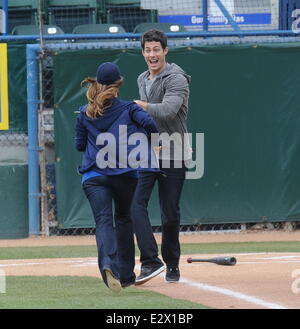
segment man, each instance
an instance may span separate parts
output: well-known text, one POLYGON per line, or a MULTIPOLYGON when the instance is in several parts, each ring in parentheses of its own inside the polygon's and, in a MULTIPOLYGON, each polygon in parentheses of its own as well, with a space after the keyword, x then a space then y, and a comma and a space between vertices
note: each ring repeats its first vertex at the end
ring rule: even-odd
POLYGON ((140 250, 141 272, 136 281, 136 285, 143 284, 165 270, 165 266, 158 256, 158 248, 153 233, 147 210, 149 200, 156 181, 158 182, 159 197, 162 225, 162 240, 161 251, 163 260, 167 267, 165 278, 167 282, 177 282, 180 278, 179 264, 180 252, 179 234, 180 222, 180 214, 179 201, 185 178, 186 169, 184 165, 184 158, 181 151, 186 151, 186 145, 182 142, 187 131, 187 119, 190 77, 177 65, 167 63, 166 57, 168 53, 167 38, 163 32, 156 30, 149 30, 143 34, 141 39, 142 53, 149 69, 138 76, 138 84, 140 100, 134 101, 151 115, 157 123, 160 133, 164 133, 168 137, 175 133, 180 140, 174 140, 173 144, 165 142, 162 138, 159 159, 160 166, 165 175, 161 175, 149 172, 140 172, 137 186, 132 206, 132 217, 138 245, 140 250), (176 146, 180 145, 179 150, 176 146))

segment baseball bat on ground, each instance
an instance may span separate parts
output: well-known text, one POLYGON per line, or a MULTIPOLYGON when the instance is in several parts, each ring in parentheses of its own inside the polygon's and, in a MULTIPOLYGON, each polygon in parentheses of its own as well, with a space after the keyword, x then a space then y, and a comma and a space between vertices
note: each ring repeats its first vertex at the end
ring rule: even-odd
POLYGON ((187 262, 189 263, 198 262, 207 262, 214 263, 218 265, 223 265, 232 266, 236 264, 236 258, 231 256, 228 256, 224 257, 218 257, 206 259, 202 259, 194 258, 191 257, 187 258, 187 262))

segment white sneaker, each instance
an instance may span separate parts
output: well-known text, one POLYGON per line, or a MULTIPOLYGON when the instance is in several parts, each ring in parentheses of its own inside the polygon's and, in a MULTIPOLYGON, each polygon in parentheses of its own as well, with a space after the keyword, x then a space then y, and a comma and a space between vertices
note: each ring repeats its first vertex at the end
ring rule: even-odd
POLYGON ((104 271, 106 275, 107 285, 113 292, 120 292, 122 289, 120 281, 116 278, 115 277, 110 269, 105 269, 104 271))

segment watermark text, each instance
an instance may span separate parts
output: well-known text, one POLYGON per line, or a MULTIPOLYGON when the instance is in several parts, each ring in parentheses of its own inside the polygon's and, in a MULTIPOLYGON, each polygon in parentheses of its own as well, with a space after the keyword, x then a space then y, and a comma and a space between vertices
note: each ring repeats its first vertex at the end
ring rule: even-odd
POLYGON ((153 133, 149 136, 141 132, 137 132, 129 134, 126 125, 120 125, 118 131, 117 135, 108 132, 100 133, 96 139, 96 144, 99 148, 96 157, 96 163, 99 169, 103 169, 107 168, 114 169, 118 168, 147 169, 158 169, 163 170, 171 167, 171 163, 174 168, 181 168, 185 167, 187 169, 186 176, 187 179, 201 179, 204 173, 204 133, 189 133, 181 134, 177 132, 171 134, 165 133, 153 133))

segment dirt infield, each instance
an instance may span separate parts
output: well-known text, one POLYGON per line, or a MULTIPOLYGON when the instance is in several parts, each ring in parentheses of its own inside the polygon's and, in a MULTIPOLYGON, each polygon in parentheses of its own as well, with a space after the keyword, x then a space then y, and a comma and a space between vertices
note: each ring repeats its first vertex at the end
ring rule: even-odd
MULTIPOLYGON (((300 241, 300 231, 289 232, 281 231, 260 231, 256 232, 246 231, 245 232, 229 233, 189 233, 180 235, 180 239, 181 243, 193 243, 226 242, 252 242, 275 241, 300 241)), ((95 237, 91 234, 86 236, 53 236, 49 237, 41 236, 22 239, 0 240, 0 247, 36 246, 47 246, 54 245, 52 246, 75 245, 95 245, 95 237)), ((157 241, 160 242, 160 236, 158 233, 156 236, 157 241)))
MULTIPOLYGON (((163 274, 146 283, 138 288, 152 290, 176 298, 186 299, 209 306, 224 309, 234 308, 238 309, 245 308, 249 309, 280 308, 300 308, 300 253, 247 253, 235 255, 238 263, 234 266, 220 266, 208 263, 196 263, 188 264, 186 260, 187 256, 183 254, 180 265, 181 273, 181 283, 171 284, 165 282, 163 274)), ((52 275, 56 276, 65 275, 83 276, 83 275, 99 277, 99 273, 96 258, 72 258, 68 259, 44 259, 22 260, 0 260, 0 267, 8 275, 52 275)), ((300 232, 262 232, 258 233, 210 234, 180 235, 181 243, 220 242, 229 241, 233 242, 250 241, 300 241, 300 232)), ((29 246, 62 245, 94 245, 95 241, 93 235, 83 237, 53 237, 47 238, 43 237, 15 240, 0 240, 0 246, 29 246)), ((216 256, 215 255, 201 255, 201 258, 216 256)), ((137 264, 136 272, 140 271, 137 264)), ((158 242, 161 237, 157 236, 158 242)))

